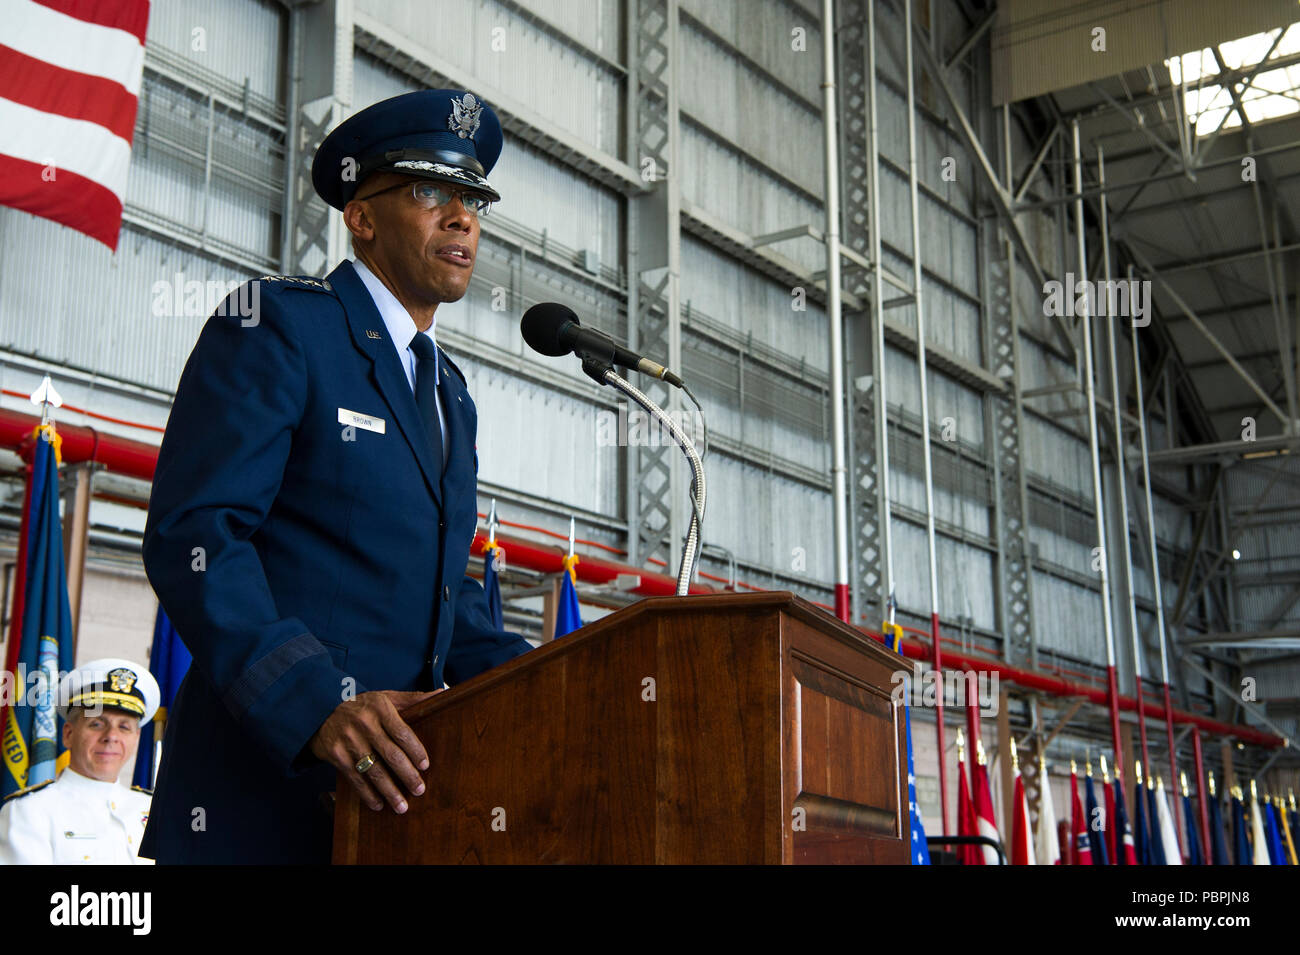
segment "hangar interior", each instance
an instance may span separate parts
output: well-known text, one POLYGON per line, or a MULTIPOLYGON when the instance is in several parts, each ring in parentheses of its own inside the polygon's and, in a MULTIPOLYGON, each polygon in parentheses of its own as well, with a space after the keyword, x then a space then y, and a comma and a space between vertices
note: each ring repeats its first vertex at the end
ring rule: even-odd
MULTIPOLYGON (((623 571, 604 583, 578 576, 585 620, 650 594, 649 579, 675 573, 688 514, 688 474, 675 448, 608 437, 627 407, 568 360, 534 356, 517 333, 520 314, 535 302, 564 302, 587 323, 676 368, 699 395, 706 417, 709 494, 698 583, 717 589, 787 589, 830 609, 835 603, 837 519, 847 540, 851 623, 877 634, 891 604, 911 643, 928 647, 935 613, 946 654, 1004 664, 996 716, 984 724, 998 805, 1010 797, 1005 740, 1044 750, 1054 779, 1110 746, 1105 693, 1108 631, 1121 692, 1159 706, 1165 682, 1178 709, 1205 722, 1177 724, 1173 738, 1184 766, 1195 743, 1216 775, 1268 778, 1279 793, 1300 785, 1300 499, 1296 257, 1300 250, 1300 33, 1294 2, 948 0, 834 0, 836 136, 826 141, 823 7, 817 0, 172 0, 152 5, 121 241, 115 253, 59 225, 0 208, 0 410, 11 436, 33 411, 28 396, 48 373, 65 400, 56 422, 88 429, 106 446, 158 445, 179 374, 206 316, 231 287, 265 274, 322 275, 350 252, 345 229, 310 190, 310 157, 323 134, 356 109, 405 90, 465 87, 496 108, 507 135, 469 295, 437 309, 437 339, 465 372, 479 412, 479 529, 495 503, 507 559, 502 577, 507 623, 536 642, 549 639, 559 559, 574 526, 575 552, 623 571), (828 265, 828 155, 836 156, 842 363, 834 375, 828 265), (1067 288, 1076 279, 1114 284, 1109 320, 1088 321, 1067 288), (836 510, 835 419, 843 419, 843 499, 836 510), (1210 724, 1252 729, 1273 745, 1218 732, 1210 724)), ((79 658, 147 655, 155 606, 138 554, 150 484, 131 469, 99 461, 64 464, 66 546, 85 563, 73 577, 79 658)), ((933 710, 913 719, 918 796, 928 832, 943 830, 933 710)), ((12 438, 2 451, 7 596, 23 496, 23 466, 12 438)), ((1152 720, 1151 762, 1168 770, 1167 736, 1152 720)), ((943 760, 950 779, 957 759, 951 724, 943 760)))

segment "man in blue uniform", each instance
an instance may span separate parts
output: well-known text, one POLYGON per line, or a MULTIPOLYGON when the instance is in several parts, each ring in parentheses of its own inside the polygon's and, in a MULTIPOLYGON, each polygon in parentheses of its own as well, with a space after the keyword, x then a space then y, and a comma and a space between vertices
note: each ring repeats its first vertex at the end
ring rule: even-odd
POLYGON ((499 196, 486 179, 502 148, 502 131, 493 110, 463 90, 432 90, 401 95, 360 111, 328 135, 313 160, 313 184, 325 202, 343 211, 357 260, 341 263, 325 280, 274 276, 236 294, 206 324, 183 372, 160 451, 142 549, 149 580, 195 659, 171 709, 143 854, 161 862, 328 862, 331 845, 330 795, 340 771, 373 810, 404 812, 424 791, 424 776, 439 772, 397 711, 429 692, 467 679, 530 649, 522 637, 492 626, 481 585, 464 574, 476 526, 476 413, 462 373, 433 340, 435 308, 465 295, 477 252, 480 217, 499 196))

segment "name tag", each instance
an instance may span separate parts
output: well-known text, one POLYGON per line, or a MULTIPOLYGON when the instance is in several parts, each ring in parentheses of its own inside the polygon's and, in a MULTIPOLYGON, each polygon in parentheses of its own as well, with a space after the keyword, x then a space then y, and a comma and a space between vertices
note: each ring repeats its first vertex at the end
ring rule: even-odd
POLYGON ((381 434, 385 433, 385 423, 384 419, 351 411, 340 407, 338 411, 338 423, 360 428, 381 434))

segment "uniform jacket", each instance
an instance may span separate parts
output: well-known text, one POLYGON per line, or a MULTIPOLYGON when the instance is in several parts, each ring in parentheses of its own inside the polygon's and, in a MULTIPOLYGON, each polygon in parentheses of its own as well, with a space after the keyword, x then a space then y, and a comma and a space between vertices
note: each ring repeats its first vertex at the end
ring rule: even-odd
POLYGON ((148 578, 194 659, 171 709, 143 853, 162 862, 328 862, 331 842, 330 801, 336 770, 312 757, 306 744, 347 695, 373 690, 431 689, 463 681, 530 649, 522 637, 491 625, 482 586, 464 573, 476 527, 476 411, 459 370, 439 348, 441 397, 446 419, 447 465, 439 469, 404 371, 380 314, 350 262, 343 262, 324 280, 274 277, 258 280, 257 296, 241 289, 206 323, 182 374, 158 458, 143 543, 143 558, 148 578), (256 305, 252 318, 239 314, 235 300, 256 305))
POLYGON ((0 812, 0 864, 152 864, 151 860, 138 858, 142 835, 150 812, 150 795, 141 790, 87 778, 67 767, 56 779, 10 795, 0 812))

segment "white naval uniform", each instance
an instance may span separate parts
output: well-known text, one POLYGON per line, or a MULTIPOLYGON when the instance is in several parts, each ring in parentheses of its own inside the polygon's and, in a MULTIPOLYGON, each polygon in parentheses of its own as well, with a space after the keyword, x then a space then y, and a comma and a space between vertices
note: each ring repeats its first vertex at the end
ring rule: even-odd
POLYGON ((154 864, 137 856, 151 804, 151 795, 110 782, 97 781, 78 774, 69 767, 55 781, 29 793, 12 797, 0 808, 0 864, 154 864))

